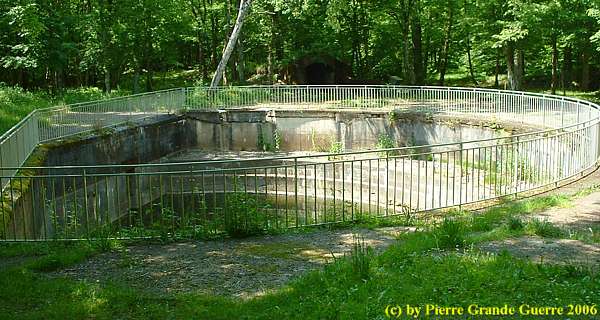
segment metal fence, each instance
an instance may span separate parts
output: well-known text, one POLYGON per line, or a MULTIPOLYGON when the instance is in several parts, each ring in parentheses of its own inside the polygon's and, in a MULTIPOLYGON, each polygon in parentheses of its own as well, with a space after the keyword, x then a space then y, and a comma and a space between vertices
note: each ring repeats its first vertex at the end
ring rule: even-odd
POLYGON ((262 86, 209 89, 205 88, 184 88, 35 111, 0 138, 0 153, 3 191, 0 206, 0 239, 7 241, 62 239, 77 239, 93 237, 202 237, 225 233, 236 236, 256 233, 266 230, 327 224, 389 216, 410 216, 415 213, 485 201, 526 192, 534 192, 573 178, 595 167, 600 153, 599 107, 587 101, 539 94, 467 88, 381 86, 262 86), (525 125, 538 129, 531 132, 499 138, 464 141, 456 143, 292 157, 152 164, 45 167, 24 165, 36 145, 148 117, 194 109, 216 109, 221 108, 377 108, 399 112, 416 112, 450 115, 525 125))

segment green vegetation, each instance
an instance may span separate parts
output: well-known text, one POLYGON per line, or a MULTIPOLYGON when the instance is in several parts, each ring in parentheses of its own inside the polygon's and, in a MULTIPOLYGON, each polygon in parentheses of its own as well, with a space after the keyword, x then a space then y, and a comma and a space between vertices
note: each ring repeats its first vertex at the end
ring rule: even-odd
MULTIPOLYGON (((463 2, 458 1, 440 2, 422 0, 394 1, 306 0, 302 1, 254 0, 225 73, 228 84, 294 82, 320 83, 327 79, 334 79, 339 83, 377 83, 477 85, 513 88, 549 88, 553 91, 568 90, 589 90, 598 87, 597 73, 599 65, 600 31, 600 10, 597 1, 585 0, 502 1, 498 0, 463 2), (324 68, 313 75, 306 66, 322 63, 324 68)), ((138 92, 173 86, 207 84, 218 63, 231 32, 240 1, 226 0, 202 1, 167 0, 133 3, 129 1, 93 1, 84 3, 74 0, 57 3, 39 0, 0 1, 0 29, 4 31, 0 44, 0 81, 30 89, 43 88, 56 94, 69 87, 101 87, 106 93, 117 88, 138 92)), ((381 98, 378 106, 384 106, 389 102, 381 98)), ((360 107, 361 100, 351 102, 360 107)))
POLYGON ((142 216, 135 209, 119 222, 115 222, 92 232, 92 236, 103 238, 119 237, 140 238, 153 237, 168 241, 183 239, 221 239, 225 237, 240 238, 258 235, 279 233, 285 224, 284 218, 278 215, 269 203, 264 197, 242 192, 232 192, 227 194, 225 198, 215 203, 199 199, 172 197, 168 195, 151 203, 142 216), (187 207, 180 207, 181 203, 174 203, 173 200, 183 201, 187 207))
MULTIPOLYGON (((397 243, 378 256, 356 235, 350 255, 302 276, 278 291, 247 300, 192 294, 151 295, 114 283, 104 284, 50 277, 44 273, 63 269, 104 251, 122 250, 122 244, 106 238, 116 231, 107 227, 94 231, 102 240, 76 243, 0 244, 0 313, 4 319, 163 319, 167 318, 230 319, 366 319, 383 318, 386 305, 435 303, 446 306, 521 304, 558 307, 568 304, 593 304, 600 301, 600 277, 595 266, 537 264, 502 253, 494 256, 478 251, 477 244, 519 236, 578 239, 590 243, 600 243, 600 228, 572 231, 526 215, 554 206, 567 205, 572 197, 549 196, 508 203, 478 213, 453 211, 431 223, 413 220, 409 215, 381 220, 361 212, 358 225, 373 227, 398 224, 417 226, 418 232, 401 234, 397 243)), ((330 78, 339 83, 371 83, 459 85, 547 91, 599 101, 598 93, 589 92, 599 87, 600 49, 600 9, 596 1, 586 0, 495 0, 475 2, 315 0, 295 1, 255 0, 225 75, 227 84, 317 83, 330 78), (324 65, 315 80, 307 66, 324 65)), ((0 132, 5 132, 35 108, 99 99, 121 94, 192 85, 205 85, 215 69, 232 25, 238 0, 78 1, 0 0, 0 132)), ((225 195, 226 215, 201 200, 194 210, 180 214, 173 202, 149 215, 157 220, 143 221, 141 211, 131 211, 129 229, 119 231, 126 236, 158 236, 165 240, 184 238, 243 237, 278 231, 280 217, 274 218, 267 202, 243 193, 225 195)), ((531 181, 539 175, 522 159, 508 153, 502 161, 487 159, 482 163, 463 162, 463 171, 484 170, 487 183, 506 187, 512 180, 531 181)), ((242 88, 213 97, 197 91, 194 102, 260 102, 272 97, 249 97, 242 88)), ((334 140, 317 141, 315 132, 310 133, 314 150, 335 154, 343 152, 343 144, 334 140)), ((340 102, 348 106, 390 107, 399 101, 387 98, 365 99, 340 102)), ((280 138, 277 131, 272 139, 260 139, 258 147, 265 151, 279 150, 280 138)), ((280 258, 303 249, 291 243, 269 253, 280 258)), ((6 189, 23 194, 30 181, 23 178, 6 189)), ((428 160, 434 160, 424 147, 409 150, 428 160)), ((324 220, 340 220, 336 213, 347 214, 346 204, 324 220)), ((380 147, 396 147, 389 137, 379 138, 380 147)), ((73 233, 79 227, 76 220, 60 232, 73 233)), ((2 208, 2 219, 11 222, 11 210, 2 208)), ((398 115, 390 112, 389 121, 398 121, 398 115)), ((346 222, 331 228, 355 226, 346 222)), ((136 263, 125 259, 123 266, 136 263)))
POLYGON ((273 132, 270 140, 265 139, 264 135, 263 130, 259 129, 257 141, 259 151, 270 152, 274 152, 279 151, 281 144, 281 137, 279 132, 276 128, 273 132))
MULTIPOLYGON (((38 272, 60 269, 81 261, 94 254, 107 250, 120 250, 119 242, 101 246, 89 242, 66 244, 53 243, 12 245, 4 244, 0 247, 0 258, 28 258, 20 264, 0 270, 0 306, 6 319, 30 319, 34 318, 55 319, 107 319, 118 318, 141 319, 185 318, 228 319, 243 314, 246 319, 282 318, 297 319, 329 318, 333 317, 359 319, 382 318, 387 305, 401 302, 416 305, 431 303, 455 306, 466 306, 473 303, 481 305, 518 305, 525 303, 532 305, 563 306, 570 304, 595 304, 600 298, 600 276, 593 268, 580 265, 555 265, 534 263, 516 258, 505 252, 495 255, 480 253, 475 244, 492 239, 501 239, 519 234, 528 228, 517 222, 516 218, 557 205, 563 204, 571 197, 547 196, 516 202, 510 202, 474 215, 463 212, 450 212, 448 218, 435 225, 423 226, 421 231, 400 235, 398 243, 376 256, 359 236, 355 236, 351 254, 344 258, 339 258, 321 270, 313 271, 299 278, 280 290, 247 300, 192 294, 176 294, 160 295, 145 293, 116 284, 99 284, 47 277, 38 272)), ((301 244, 290 243, 287 247, 269 249, 248 247, 248 252, 282 258, 290 257, 287 251, 300 252, 306 249, 301 244)))
POLYGON ((334 154, 339 154, 344 152, 344 146, 342 142, 340 141, 333 141, 332 139, 328 152, 329 153, 334 155, 329 156, 328 159, 330 160, 334 160, 341 159, 341 156, 337 156, 334 154))
POLYGON ((5 86, 0 83, 0 133, 4 133, 32 111, 36 109, 45 108, 60 105, 97 100, 103 99, 120 95, 128 94, 130 92, 124 91, 112 91, 111 94, 106 94, 96 88, 83 88, 66 90, 57 95, 52 95, 44 91, 29 92, 17 87, 9 87, 5 86))
POLYGON ((349 263, 351 274, 355 276, 358 280, 367 281, 371 276, 371 269, 372 265, 373 253, 370 247, 366 244, 364 239, 362 236, 354 234, 352 247, 349 259, 349 263))
MULTIPOLYGON (((378 137, 378 141, 376 145, 375 146, 376 149, 390 149, 397 148, 397 145, 393 137, 387 134, 380 134, 378 137)), ((399 151, 395 150, 393 151, 384 151, 379 153, 379 157, 394 156, 399 155, 399 151)))

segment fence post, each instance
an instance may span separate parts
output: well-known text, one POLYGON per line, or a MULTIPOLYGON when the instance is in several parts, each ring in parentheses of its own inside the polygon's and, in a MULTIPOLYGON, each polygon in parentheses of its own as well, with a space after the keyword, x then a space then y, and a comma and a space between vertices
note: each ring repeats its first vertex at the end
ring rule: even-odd
POLYGON ((463 151, 464 147, 462 141, 459 145, 459 167, 460 172, 459 185, 459 202, 458 207, 459 205, 459 211, 462 211, 462 205, 463 201, 462 198, 463 188, 462 184, 463 170, 463 151))
POLYGON ((600 164, 600 121, 596 123, 597 130, 596 131, 596 165, 600 164))
POLYGON ((299 202, 298 201, 298 157, 294 158, 294 189, 295 205, 296 223, 296 227, 298 227, 299 208, 298 206, 299 202))
POLYGON ((180 91, 181 93, 181 101, 180 99, 181 105, 176 107, 181 111, 181 110, 186 111, 188 110, 187 99, 187 88, 183 87, 180 91))
POLYGON ((512 151, 513 157, 513 167, 514 173, 513 177, 514 191, 513 197, 516 201, 517 197, 518 189, 518 184, 519 162, 519 138, 517 135, 516 140, 516 144, 513 142, 511 145, 513 152, 512 151))

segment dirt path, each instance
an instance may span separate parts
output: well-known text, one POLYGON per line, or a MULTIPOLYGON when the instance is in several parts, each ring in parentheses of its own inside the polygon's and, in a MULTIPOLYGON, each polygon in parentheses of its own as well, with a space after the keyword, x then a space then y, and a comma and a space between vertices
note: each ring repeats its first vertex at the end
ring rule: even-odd
MULTIPOLYGON (((485 252, 498 253, 505 250, 516 256, 529 259, 535 262, 544 262, 562 264, 570 263, 596 265, 600 262, 600 243, 585 243, 579 240, 565 239, 553 239, 527 236, 517 238, 491 242, 483 244, 479 248, 485 252)), ((525 217, 527 219, 536 219, 549 222, 566 230, 571 233, 588 233, 600 232, 600 191, 574 199, 569 207, 556 207, 525 217)), ((550 191, 545 195, 572 195, 586 188, 598 188, 600 184, 600 170, 597 170, 584 178, 561 188, 550 191)))
POLYGON ((600 262, 600 246, 596 244, 587 244, 577 240, 561 239, 548 239, 536 237, 522 237, 518 238, 492 242, 481 245, 480 250, 497 254, 504 250, 508 251, 513 255, 522 258, 530 259, 535 262, 543 263, 564 264, 579 264, 598 265, 600 262))
POLYGON ((406 227, 393 227, 374 230, 319 230, 309 233, 289 234, 251 238, 241 240, 203 241, 170 244, 166 245, 140 245, 127 247, 123 253, 115 252, 99 255, 79 265, 48 275, 52 277, 65 276, 75 279, 101 283, 115 282, 139 289, 161 294, 176 292, 192 292, 233 296, 243 298, 260 295, 328 262, 349 252, 352 245, 354 234, 360 234, 368 245, 379 251, 392 244, 399 233, 413 231, 406 227))
POLYGON ((583 230, 600 225, 600 192, 595 192, 586 196, 572 200, 574 205, 566 207, 556 207, 533 215, 532 217, 541 220, 546 220, 552 223, 568 229, 583 230))
MULTIPOLYGON (((538 219, 543 221, 546 220, 554 224, 569 230, 577 230, 575 231, 594 229, 600 227, 600 190, 584 196, 572 200, 572 205, 565 207, 555 207, 545 211, 532 215, 530 218, 538 219)), ((559 189, 553 190, 547 193, 550 195, 572 195, 587 188, 598 188, 600 185, 600 168, 582 179, 574 182, 559 189)))

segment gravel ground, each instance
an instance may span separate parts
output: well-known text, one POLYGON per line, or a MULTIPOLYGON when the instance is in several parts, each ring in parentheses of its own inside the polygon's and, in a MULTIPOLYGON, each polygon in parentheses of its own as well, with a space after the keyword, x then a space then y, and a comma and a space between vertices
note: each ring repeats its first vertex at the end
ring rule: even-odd
POLYGON ((481 250, 497 254, 504 250, 506 250, 515 256, 532 260, 533 262, 560 264, 587 264, 597 266, 600 261, 600 246, 596 244, 587 244, 577 240, 561 239, 550 239, 535 237, 522 237, 518 238, 486 243, 480 246, 481 250))
POLYGON ((415 230, 404 226, 372 230, 318 230, 313 232, 259 237, 238 240, 204 241, 177 243, 162 245, 140 245, 128 246, 121 252, 113 252, 99 255, 73 267, 49 274, 50 277, 65 277, 104 284, 109 283, 118 283, 138 289, 160 294, 191 292, 221 295, 247 298, 259 295, 281 286, 293 279, 311 270, 317 269, 350 251, 355 234, 360 234, 366 243, 378 252, 392 244, 399 233, 415 230))

